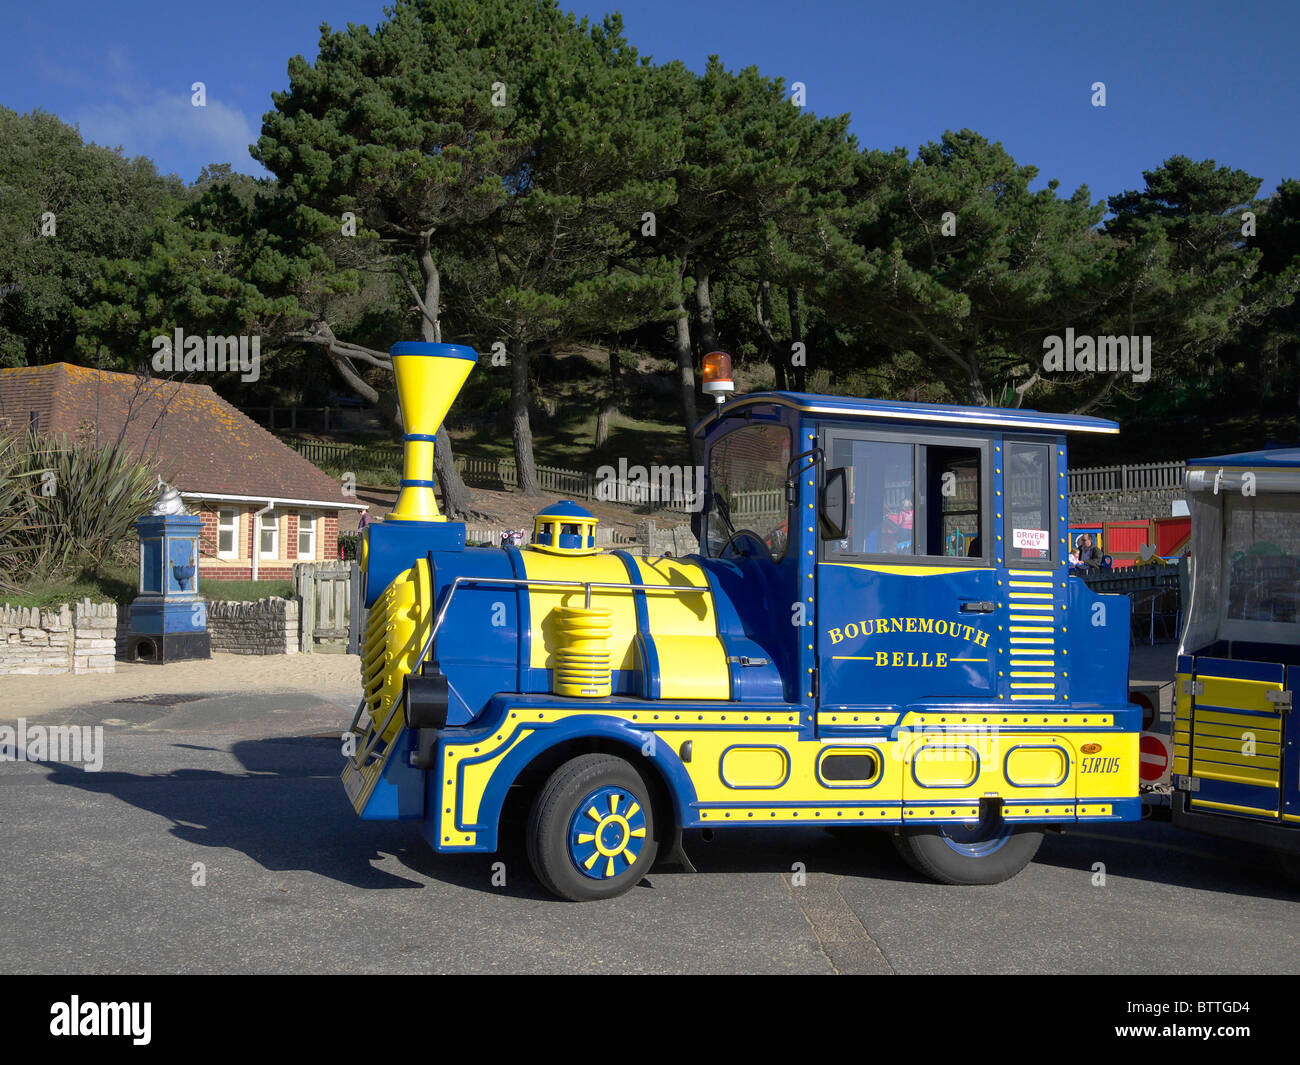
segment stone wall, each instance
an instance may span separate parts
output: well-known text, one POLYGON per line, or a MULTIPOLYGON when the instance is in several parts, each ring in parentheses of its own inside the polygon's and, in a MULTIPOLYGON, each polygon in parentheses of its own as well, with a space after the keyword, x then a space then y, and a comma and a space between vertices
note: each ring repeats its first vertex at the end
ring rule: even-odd
POLYGON ((87 598, 72 604, 63 604, 55 608, 33 608, 0 606, 0 674, 21 674, 112 673, 115 667, 115 637, 118 609, 114 603, 91 603, 87 598))
POLYGON ((1186 489, 1173 488, 1079 493, 1072 493, 1069 502, 1069 520, 1071 524, 1085 524, 1097 522, 1146 519, 1171 516, 1173 501, 1186 499, 1186 489))
POLYGON ((692 532, 689 524, 679 524, 664 528, 652 519, 637 523, 636 545, 642 550, 634 553, 642 553, 652 557, 669 555, 678 558, 699 552, 699 544, 692 532))
POLYGON ((72 651, 74 673, 110 673, 115 671, 115 639, 117 623, 118 607, 115 603, 92 604, 87 598, 73 606, 74 639, 72 651))
POLYGON ((241 654, 296 654, 299 650, 299 599, 267 598, 253 602, 217 601, 208 603, 207 628, 210 635, 212 651, 241 654))

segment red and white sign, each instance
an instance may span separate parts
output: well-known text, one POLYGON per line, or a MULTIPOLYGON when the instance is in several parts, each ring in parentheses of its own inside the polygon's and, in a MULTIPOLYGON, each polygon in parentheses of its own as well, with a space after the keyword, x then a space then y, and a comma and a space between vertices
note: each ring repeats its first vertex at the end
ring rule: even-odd
POLYGON ((1013 548, 1019 548, 1045 551, 1049 550, 1049 535, 1046 530, 1032 529, 1021 529, 1015 528, 1013 532, 1013 548))
POLYGON ((1158 784, 1167 782, 1169 778, 1172 758, 1168 737, 1155 733, 1142 733, 1140 737, 1139 750, 1139 775, 1141 782, 1149 784, 1158 784))

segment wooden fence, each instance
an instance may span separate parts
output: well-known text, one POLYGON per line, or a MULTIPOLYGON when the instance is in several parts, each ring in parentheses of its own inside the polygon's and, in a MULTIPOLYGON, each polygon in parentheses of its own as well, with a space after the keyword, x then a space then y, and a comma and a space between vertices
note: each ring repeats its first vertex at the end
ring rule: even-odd
POLYGON ((1172 489, 1177 490, 1183 488, 1185 465, 1182 461, 1170 461, 1077 469, 1069 471, 1069 491, 1073 493, 1172 489))
MULTIPOLYGON (((660 477, 649 482, 611 480, 603 482, 592 473, 538 464, 537 478, 540 489, 569 498, 654 506, 667 511, 691 512, 695 507, 680 478, 660 477)), ((1072 494, 1143 490, 1179 490, 1183 485, 1185 464, 1178 460, 1069 470, 1069 490, 1072 494)), ((338 470, 401 470, 401 449, 398 445, 379 444, 361 445, 288 440, 289 444, 315 464, 338 470)), ((508 491, 518 487, 516 464, 511 457, 486 458, 456 455, 456 467, 467 484, 476 487, 508 491)))
POLYGON ((300 625, 300 653, 312 653, 317 644, 347 645, 349 651, 355 653, 358 627, 360 622, 359 597, 360 581, 356 562, 296 563, 293 568, 292 595, 301 596, 300 625))

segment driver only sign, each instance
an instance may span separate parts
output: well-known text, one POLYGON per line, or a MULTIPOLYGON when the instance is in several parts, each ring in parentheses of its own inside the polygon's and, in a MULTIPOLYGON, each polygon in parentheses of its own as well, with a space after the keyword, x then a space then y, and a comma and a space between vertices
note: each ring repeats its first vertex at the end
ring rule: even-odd
POLYGON ((1045 551, 1049 548, 1049 535, 1046 530, 1032 529, 1024 529, 1014 528, 1013 533, 1013 547, 1020 549, 1027 549, 1045 551))

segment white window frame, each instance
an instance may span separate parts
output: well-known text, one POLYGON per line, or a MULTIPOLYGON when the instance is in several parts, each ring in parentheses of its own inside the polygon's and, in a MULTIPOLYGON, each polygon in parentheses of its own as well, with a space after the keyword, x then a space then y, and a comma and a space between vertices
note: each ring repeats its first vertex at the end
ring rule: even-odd
POLYGON ((279 556, 279 514, 273 509, 260 515, 258 519, 257 539, 258 559, 277 560, 279 556), (262 537, 265 532, 270 532, 272 546, 269 552, 262 548, 262 537))
POLYGON ((221 559, 235 559, 239 558, 240 542, 239 532, 240 528, 240 509, 235 507, 220 507, 217 511, 217 557, 221 559), (223 550, 221 546, 221 540, 223 532, 229 532, 231 536, 231 549, 223 550), (228 515, 232 517, 233 524, 228 524, 225 519, 228 515))
POLYGON ((300 511, 298 515, 297 559, 315 560, 317 547, 317 532, 319 517, 315 511, 300 511), (310 549, 304 553, 303 545, 304 524, 310 527, 310 549))

